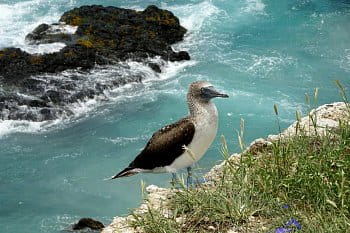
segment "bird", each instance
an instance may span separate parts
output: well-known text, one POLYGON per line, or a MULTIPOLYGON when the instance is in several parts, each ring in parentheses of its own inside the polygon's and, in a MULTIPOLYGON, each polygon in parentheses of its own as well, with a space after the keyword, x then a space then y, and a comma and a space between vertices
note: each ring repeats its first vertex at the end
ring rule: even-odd
POLYGON ((113 179, 131 176, 140 173, 162 173, 167 172, 173 174, 173 182, 176 182, 176 172, 180 169, 187 168, 187 187, 192 181, 192 177, 191 168, 206 152, 216 137, 218 126, 218 112, 216 106, 211 100, 217 97, 228 98, 229 96, 218 91, 208 81, 195 81, 189 85, 187 96, 187 102, 189 110, 189 114, 183 118, 172 124, 166 126, 154 133, 143 149, 127 167, 109 179, 113 179))

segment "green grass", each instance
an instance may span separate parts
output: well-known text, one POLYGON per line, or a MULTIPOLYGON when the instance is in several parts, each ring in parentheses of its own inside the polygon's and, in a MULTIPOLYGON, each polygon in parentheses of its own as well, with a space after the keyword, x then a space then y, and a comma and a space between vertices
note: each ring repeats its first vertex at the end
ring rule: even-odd
POLYGON ((288 226, 295 232, 319 233, 326 232, 350 232, 350 125, 344 121, 340 123, 339 131, 320 136, 311 136, 301 135, 277 141, 268 146, 244 154, 236 161, 228 159, 229 155, 224 142, 222 152, 226 159, 226 163, 219 178, 213 183, 209 185, 202 185, 197 188, 185 188, 175 193, 169 204, 171 215, 166 218, 157 210, 151 209, 143 214, 133 214, 137 221, 132 224, 148 233, 193 232, 225 232, 232 228, 239 232, 275 232, 277 228, 284 227, 289 220, 295 219, 303 226, 299 230, 294 226, 288 226), (178 221, 181 215, 185 221, 178 221))

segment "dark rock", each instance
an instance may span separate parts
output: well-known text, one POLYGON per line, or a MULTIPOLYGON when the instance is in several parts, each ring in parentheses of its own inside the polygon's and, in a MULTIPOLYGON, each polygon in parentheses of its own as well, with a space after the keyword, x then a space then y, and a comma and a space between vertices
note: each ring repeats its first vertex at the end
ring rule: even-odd
POLYGON ((32 75, 44 73, 56 73, 68 69, 81 68, 86 70, 92 68, 97 64, 107 64, 107 60, 114 60, 118 61, 133 58, 143 58, 159 56, 166 60, 175 61, 186 60, 190 59, 188 53, 183 51, 176 53, 172 50, 171 44, 181 41, 186 31, 179 23, 179 19, 169 11, 160 9, 155 6, 149 6, 143 11, 139 11, 112 7, 94 6, 83 6, 64 13, 60 19, 60 23, 51 25, 45 24, 39 25, 33 32, 28 34, 26 38, 29 42, 38 44, 43 43, 62 42, 68 44, 65 48, 58 52, 50 54, 36 55, 32 55, 15 48, 11 48, 0 50, 0 75, 7 80, 16 81, 32 75), (74 34, 70 34, 67 27, 77 26, 77 30, 74 34))
POLYGON ((175 53, 175 52, 170 54, 169 60, 171 61, 175 61, 190 60, 190 56, 189 56, 188 52, 184 51, 179 51, 181 52, 175 53))
POLYGON ((18 80, 22 80, 24 77, 28 77, 31 72, 31 70, 35 70, 36 64, 30 64, 30 60, 35 60, 34 55, 33 57, 29 54, 17 48, 9 48, 0 50, 0 76, 2 76, 3 81, 7 84, 12 83, 10 84, 15 84, 18 80))
POLYGON ((105 226, 100 222, 91 218, 82 218, 77 222, 79 223, 74 224, 72 228, 74 230, 80 230, 85 228, 89 228, 93 230, 102 230, 105 226))
POLYGON ((42 36, 50 27, 49 25, 44 23, 45 24, 41 24, 34 29, 33 32, 29 33, 26 37, 26 39, 27 39, 35 41, 40 40, 42 36))
POLYGON ((30 44, 36 44, 51 43, 60 42, 68 44, 72 44, 76 41, 76 37, 73 32, 74 32, 74 27, 70 25, 62 24, 50 24, 52 25, 45 24, 41 24, 25 37, 26 41, 30 44))
POLYGON ((33 107, 41 108, 50 106, 44 101, 39 99, 35 99, 33 100, 29 100, 28 102, 28 106, 33 107))
POLYGON ((147 64, 156 72, 161 72, 160 63, 149 62, 148 58, 158 56, 167 61, 181 61, 190 59, 189 54, 184 51, 176 52, 172 49, 171 45, 182 40, 186 31, 179 23, 178 18, 169 11, 160 9, 155 6, 149 6, 143 11, 139 11, 114 7, 105 7, 97 5, 91 5, 73 9, 64 13, 57 24, 41 24, 25 37, 27 42, 33 44, 60 42, 67 44, 64 48, 57 52, 46 54, 30 54, 18 48, 7 48, 0 50, 0 119, 9 119, 39 121, 56 119, 61 114, 67 115, 72 114, 66 104, 82 101, 93 98, 97 95, 103 95, 104 90, 114 88, 132 82, 142 82, 143 77, 138 74, 123 75, 117 74, 115 79, 106 84, 97 80, 91 85, 84 87, 84 76, 79 73, 87 73, 97 65, 108 65, 115 64, 120 61, 131 60, 147 64), (59 78, 52 78, 53 74, 59 73, 63 77, 66 70, 75 70, 77 75, 71 74, 67 80, 59 78), (2 93, 3 89, 7 89, 6 93, 2 93))
POLYGON ((54 114, 52 109, 48 108, 42 108, 40 111, 40 113, 42 117, 41 119, 44 121, 47 120, 51 120, 55 119, 54 116, 56 114, 54 114))
POLYGON ((90 99, 92 99, 96 93, 95 90, 89 89, 85 89, 87 90, 83 90, 79 91, 71 96, 69 100, 69 102, 73 103, 75 102, 84 100, 85 98, 90 99))
POLYGON ((57 103, 61 103, 64 99, 64 98, 63 94, 57 91, 53 90, 48 90, 42 98, 44 100, 47 102, 57 103))
POLYGON ((143 77, 139 76, 131 76, 124 78, 120 79, 122 78, 113 81, 113 86, 117 87, 122 86, 129 83, 142 83, 143 77))
POLYGON ((20 85, 21 86, 27 91, 25 92, 43 92, 44 90, 45 83, 41 80, 30 78, 26 79, 24 79, 20 85))
POLYGON ((34 121, 44 121, 53 120, 57 118, 62 114, 62 110, 61 109, 53 108, 43 108, 38 112, 41 114, 37 115, 37 119, 34 121))
POLYGON ((158 73, 161 73, 161 69, 159 65, 155 63, 150 63, 148 64, 150 68, 154 71, 158 73))

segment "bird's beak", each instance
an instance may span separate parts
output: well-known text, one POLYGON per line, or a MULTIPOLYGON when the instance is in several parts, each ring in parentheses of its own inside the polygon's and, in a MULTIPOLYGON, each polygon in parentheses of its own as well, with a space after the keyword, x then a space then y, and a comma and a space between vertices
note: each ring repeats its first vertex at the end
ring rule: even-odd
POLYGON ((226 98, 230 97, 226 94, 221 93, 216 90, 213 86, 208 86, 210 87, 203 87, 202 90, 202 95, 207 98, 214 98, 216 97, 226 98))

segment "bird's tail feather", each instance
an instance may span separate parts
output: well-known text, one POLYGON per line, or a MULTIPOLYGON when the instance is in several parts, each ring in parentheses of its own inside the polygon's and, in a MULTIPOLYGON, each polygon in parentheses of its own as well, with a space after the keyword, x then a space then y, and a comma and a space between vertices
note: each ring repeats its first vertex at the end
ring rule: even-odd
POLYGON ((136 169, 131 167, 128 167, 126 168, 117 174, 111 177, 106 179, 106 180, 110 180, 122 177, 126 177, 134 175, 140 172, 136 169))

